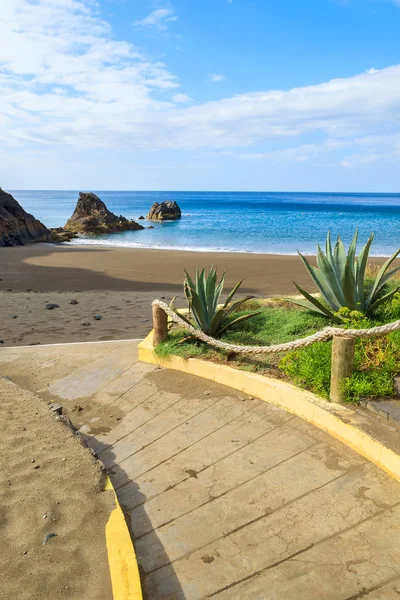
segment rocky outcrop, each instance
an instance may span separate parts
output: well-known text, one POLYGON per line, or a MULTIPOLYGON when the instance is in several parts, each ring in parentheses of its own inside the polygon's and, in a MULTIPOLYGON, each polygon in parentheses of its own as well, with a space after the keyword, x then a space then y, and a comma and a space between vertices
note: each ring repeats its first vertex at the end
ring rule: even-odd
POLYGON ((109 233, 115 233, 124 231, 145 229, 144 227, 134 221, 129 220, 122 216, 118 216, 109 211, 103 201, 95 193, 84 193, 80 192, 79 197, 74 213, 64 226, 64 230, 76 233, 96 234, 109 233))
POLYGON ((19 203, 14 199, 12 195, 4 191, 0 187, 0 246, 13 246, 36 242, 53 242, 51 232, 41 222, 25 211, 19 203))
POLYGON ((178 205, 175 201, 165 201, 161 203, 154 203, 151 208, 146 218, 153 221, 177 220, 181 218, 181 210, 178 205))
POLYGON ((52 235, 53 241, 57 243, 66 242, 70 241, 75 238, 79 237, 78 234, 67 230, 62 227, 58 227, 56 228, 50 228, 50 231, 52 235))

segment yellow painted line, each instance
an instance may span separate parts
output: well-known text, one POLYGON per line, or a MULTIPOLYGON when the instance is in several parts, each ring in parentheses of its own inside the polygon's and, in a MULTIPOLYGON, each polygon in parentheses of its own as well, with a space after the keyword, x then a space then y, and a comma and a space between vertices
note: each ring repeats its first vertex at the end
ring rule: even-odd
POLYGON ((113 600, 143 600, 139 572, 135 552, 122 509, 121 508, 110 480, 107 477, 106 490, 113 490, 115 498, 116 507, 112 512, 106 525, 106 542, 113 594, 113 600))
POLYGON ((144 341, 139 344, 139 360, 200 377, 230 387, 279 407, 309 422, 345 444, 383 470, 395 479, 400 481, 400 456, 380 442, 360 429, 355 425, 348 422, 353 415, 353 411, 341 405, 326 402, 313 394, 281 380, 235 369, 231 367, 193 358, 185 359, 178 356, 171 356, 165 359, 158 357, 155 353, 152 343, 153 333, 151 332, 144 341), (331 413, 332 409, 343 415, 343 420, 336 414, 331 413))

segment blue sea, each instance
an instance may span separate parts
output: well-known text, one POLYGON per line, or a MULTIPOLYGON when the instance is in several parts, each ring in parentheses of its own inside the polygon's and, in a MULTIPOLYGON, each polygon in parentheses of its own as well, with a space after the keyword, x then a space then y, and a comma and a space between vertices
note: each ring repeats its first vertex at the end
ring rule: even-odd
MULTIPOLYGON (((315 254, 316 242, 323 243, 329 228, 333 237, 339 233, 344 241, 348 243, 357 227, 363 242, 373 230, 376 235, 371 254, 385 256, 394 252, 400 245, 400 194, 292 193, 252 192, 144 192, 134 191, 120 192, 92 190, 103 200, 111 211, 136 220, 141 215, 145 216, 153 203, 168 200, 176 200, 182 211, 182 219, 176 222, 154 223, 154 229, 88 238, 81 238, 70 243, 141 248, 174 249, 197 251, 225 251, 282 254, 295 254, 298 250, 307 254, 315 254)), ((72 213, 78 197, 78 191, 26 191, 10 191, 27 211, 32 213, 49 227, 63 226, 72 213)))

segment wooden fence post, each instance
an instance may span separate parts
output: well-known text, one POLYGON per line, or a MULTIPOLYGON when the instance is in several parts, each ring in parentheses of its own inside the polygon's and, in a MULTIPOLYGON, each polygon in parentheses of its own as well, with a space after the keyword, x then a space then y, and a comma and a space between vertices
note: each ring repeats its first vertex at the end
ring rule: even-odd
POLYGON ((166 341, 168 334, 168 319, 167 315, 164 310, 157 305, 152 305, 153 323, 153 346, 156 346, 160 343, 166 341))
POLYGON ((332 347, 331 383, 330 388, 330 401, 338 403, 343 403, 345 399, 345 395, 342 389, 344 379, 348 378, 353 372, 354 360, 355 338, 337 336, 333 336, 332 347))

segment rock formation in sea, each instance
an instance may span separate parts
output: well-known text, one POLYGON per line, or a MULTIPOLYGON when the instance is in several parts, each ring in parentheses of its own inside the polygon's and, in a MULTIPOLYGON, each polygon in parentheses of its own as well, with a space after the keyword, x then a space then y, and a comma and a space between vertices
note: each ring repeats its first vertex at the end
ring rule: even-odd
POLYGON ((146 218, 153 221, 176 220, 181 219, 181 210, 176 202, 177 201, 166 201, 159 203, 157 202, 153 204, 146 218))
POLYGON ((33 216, 25 211, 19 203, 11 195, 0 188, 0 246, 13 246, 36 242, 53 242, 51 232, 42 223, 33 216))
POLYGON ((90 233, 94 234, 111 233, 133 230, 140 230, 145 228, 134 221, 129 220, 122 216, 118 216, 109 211, 103 201, 95 193, 86 193, 80 192, 76 207, 73 214, 64 226, 65 231, 77 233, 90 233))
POLYGON ((78 234, 67 230, 62 227, 58 227, 56 228, 50 228, 53 240, 56 243, 67 242, 72 240, 73 239, 78 237, 78 234))

